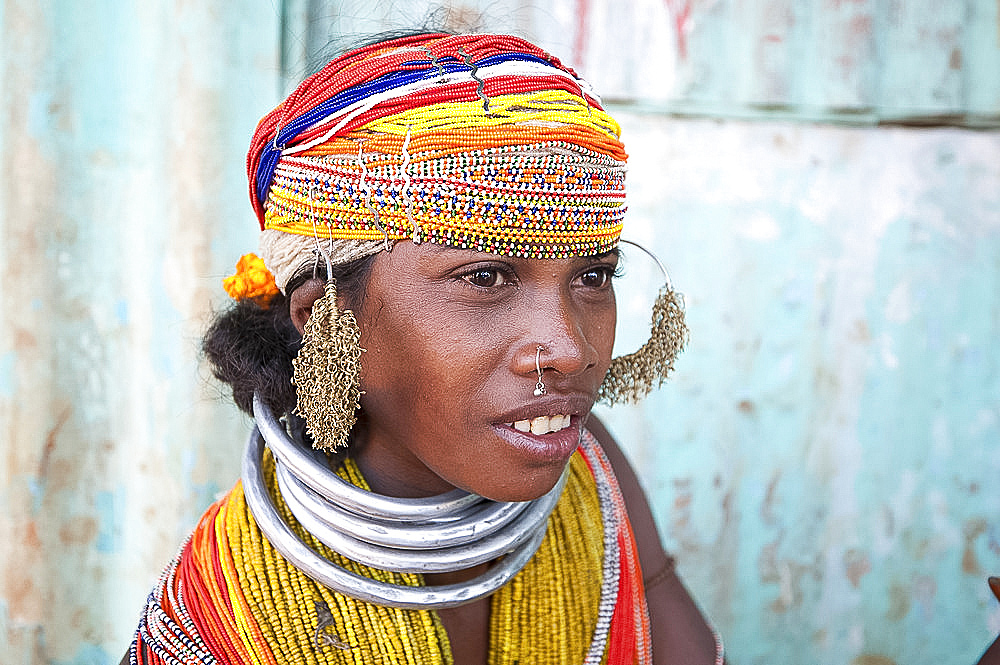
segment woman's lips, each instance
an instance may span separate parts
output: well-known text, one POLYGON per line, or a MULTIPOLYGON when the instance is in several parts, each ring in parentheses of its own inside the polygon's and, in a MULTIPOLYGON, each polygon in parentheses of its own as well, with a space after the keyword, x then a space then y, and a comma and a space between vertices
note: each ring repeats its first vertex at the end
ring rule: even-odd
POLYGON ((511 427, 520 432, 530 432, 537 435, 545 434, 558 431, 569 427, 571 423, 571 416, 566 414, 557 414, 550 416, 543 415, 532 419, 519 420, 512 423, 507 423, 507 426, 511 427))
POLYGON ((493 427, 499 437, 522 453, 544 462, 565 462, 579 446, 580 434, 580 417, 561 414, 556 414, 551 416, 542 416, 527 420, 522 420, 511 423, 497 424, 493 427))

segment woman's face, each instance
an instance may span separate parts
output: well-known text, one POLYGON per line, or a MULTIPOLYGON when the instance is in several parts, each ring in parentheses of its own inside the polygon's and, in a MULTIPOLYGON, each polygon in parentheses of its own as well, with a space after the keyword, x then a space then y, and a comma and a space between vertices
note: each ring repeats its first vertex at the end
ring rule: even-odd
POLYGON ((541 495, 553 487, 578 442, 582 428, 610 362, 617 314, 611 279, 617 265, 617 254, 556 260, 529 260, 404 241, 375 259, 363 304, 356 314, 362 333, 362 407, 365 425, 357 460, 375 491, 406 496, 430 495, 457 487, 497 500, 528 500, 541 495), (536 350, 538 346, 546 393, 536 397, 536 350), (537 433, 519 431, 532 426, 537 433))

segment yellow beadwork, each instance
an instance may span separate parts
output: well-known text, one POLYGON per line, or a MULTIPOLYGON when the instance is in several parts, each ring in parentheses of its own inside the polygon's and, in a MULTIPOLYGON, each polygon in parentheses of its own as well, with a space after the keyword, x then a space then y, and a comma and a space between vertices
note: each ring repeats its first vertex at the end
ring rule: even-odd
POLYGON ((312 237, 368 241, 410 239, 493 253, 545 259, 599 254, 613 249, 620 235, 625 208, 625 151, 619 139, 620 127, 607 113, 564 89, 491 96, 487 111, 481 101, 432 101, 371 119, 363 125, 286 151, 274 170, 263 213, 263 228, 312 237))
MULTIPOLYGON (((299 663, 306 665, 366 665, 370 663, 421 665, 453 663, 448 637, 435 611, 393 609, 359 601, 324 588, 287 563, 261 534, 248 510, 239 484, 221 507, 216 535, 227 542, 232 553, 232 569, 225 572, 231 598, 244 599, 234 608, 242 644, 248 652, 260 654, 251 662, 262 664, 299 663), (334 619, 336 637, 351 648, 316 647, 316 600, 325 603, 334 619)), ((529 564, 491 599, 489 665, 535 664, 540 665, 577 665, 583 661, 597 620, 603 554, 601 510, 594 482, 583 458, 577 453, 570 462, 571 474, 563 495, 549 522, 546 538, 529 564)), ((395 584, 422 585, 421 575, 378 571, 350 561, 327 549, 296 522, 276 490, 273 461, 268 455, 263 470, 279 511, 301 539, 322 554, 356 573, 395 584)), ((367 487, 356 466, 349 459, 337 473, 354 484, 367 487)))
POLYGON ((620 125, 603 110, 587 106, 580 97, 563 90, 539 91, 541 92, 501 95, 489 99, 489 113, 484 113, 482 101, 448 102, 419 107, 368 123, 364 128, 373 133, 395 134, 400 137, 406 136, 408 127, 414 136, 446 127, 450 130, 473 127, 478 128, 508 126, 512 121, 541 125, 548 123, 576 126, 594 130, 600 129, 616 139, 620 134, 620 125))

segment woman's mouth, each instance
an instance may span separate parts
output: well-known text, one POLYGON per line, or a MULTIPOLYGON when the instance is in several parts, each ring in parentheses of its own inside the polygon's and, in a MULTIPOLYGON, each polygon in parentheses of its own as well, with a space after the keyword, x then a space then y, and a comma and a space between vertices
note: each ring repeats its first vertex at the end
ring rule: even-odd
POLYGON ((523 454, 547 464, 554 463, 564 463, 579 445, 580 431, 580 419, 567 414, 553 414, 494 425, 494 429, 501 438, 523 454))
POLYGON ((520 432, 529 432, 536 435, 546 434, 559 431, 567 428, 571 426, 571 416, 566 414, 558 414, 550 416, 544 415, 531 419, 520 420, 505 424, 520 432))

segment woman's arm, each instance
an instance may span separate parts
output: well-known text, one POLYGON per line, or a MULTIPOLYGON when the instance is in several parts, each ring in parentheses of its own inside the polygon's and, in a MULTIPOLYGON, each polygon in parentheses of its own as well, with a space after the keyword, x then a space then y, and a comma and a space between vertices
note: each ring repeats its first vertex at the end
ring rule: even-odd
POLYGON ((715 635, 674 570, 673 560, 664 550, 646 497, 632 468, 612 436, 595 416, 591 415, 587 422, 587 428, 600 442, 613 467, 624 497, 635 536, 644 579, 651 624, 653 647, 653 660, 655 665, 713 665, 716 661, 716 642, 715 635))
MULTIPOLYGON (((981 657, 976 665, 1000 665, 1000 637, 998 637, 988 648, 981 657)), ((992 576, 988 578, 988 583, 990 588, 999 602, 1000 600, 1000 577, 994 577, 992 576)))

